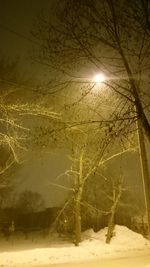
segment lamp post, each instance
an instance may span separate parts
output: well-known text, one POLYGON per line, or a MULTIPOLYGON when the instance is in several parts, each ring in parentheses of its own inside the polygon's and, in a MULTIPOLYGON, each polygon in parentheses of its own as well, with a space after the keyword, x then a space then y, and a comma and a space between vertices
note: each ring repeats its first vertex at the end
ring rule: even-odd
POLYGON ((148 239, 150 239, 150 182, 149 173, 147 157, 146 150, 144 134, 142 124, 140 119, 137 121, 138 133, 139 150, 141 166, 142 176, 143 185, 144 193, 145 202, 146 210, 147 219, 148 231, 148 239))

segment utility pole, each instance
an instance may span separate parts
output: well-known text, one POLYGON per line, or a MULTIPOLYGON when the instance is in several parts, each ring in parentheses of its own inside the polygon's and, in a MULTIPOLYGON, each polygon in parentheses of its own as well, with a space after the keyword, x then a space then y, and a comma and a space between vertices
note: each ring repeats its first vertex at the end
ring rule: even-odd
POLYGON ((150 239, 150 179, 149 175, 148 162, 147 158, 145 142, 145 138, 142 125, 140 118, 137 122, 138 129, 138 133, 139 149, 140 159, 141 165, 142 177, 144 190, 144 194, 146 209, 147 220, 148 226, 148 239, 150 239))

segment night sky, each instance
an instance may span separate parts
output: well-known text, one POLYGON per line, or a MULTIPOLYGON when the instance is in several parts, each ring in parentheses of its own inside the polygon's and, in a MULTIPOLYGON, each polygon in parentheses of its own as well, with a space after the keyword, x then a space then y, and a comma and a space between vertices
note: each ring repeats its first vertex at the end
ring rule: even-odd
POLYGON ((11 59, 16 59, 17 56, 21 62, 21 67, 28 72, 31 66, 30 53, 34 44, 33 39, 31 35, 31 31, 38 15, 42 12, 42 13, 51 12, 51 8, 53 5, 53 0, 12 0, 14 1, 8 0, 4 1, 0 0, 0 51, 1 55, 5 56, 11 59))

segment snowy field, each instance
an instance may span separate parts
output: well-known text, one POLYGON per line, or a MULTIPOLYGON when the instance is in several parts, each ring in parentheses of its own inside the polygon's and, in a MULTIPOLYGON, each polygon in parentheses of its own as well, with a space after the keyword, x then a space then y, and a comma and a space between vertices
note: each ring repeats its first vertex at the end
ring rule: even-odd
POLYGON ((126 255, 131 254, 136 252, 139 254, 145 251, 149 252, 150 246, 150 242, 141 235, 134 232, 123 226, 116 225, 115 230, 115 235, 112 239, 110 244, 105 243, 106 228, 96 233, 92 230, 88 230, 82 234, 82 241, 79 247, 76 247, 72 244, 66 241, 62 241, 55 235, 49 239, 43 239, 41 243, 40 240, 27 241, 19 240, 13 240, 13 238, 7 243, 0 244, 1 249, 0 256, 0 267, 29 267, 36 266, 49 265, 61 263, 66 263, 81 262, 91 260, 110 258, 116 258, 122 255, 126 255))

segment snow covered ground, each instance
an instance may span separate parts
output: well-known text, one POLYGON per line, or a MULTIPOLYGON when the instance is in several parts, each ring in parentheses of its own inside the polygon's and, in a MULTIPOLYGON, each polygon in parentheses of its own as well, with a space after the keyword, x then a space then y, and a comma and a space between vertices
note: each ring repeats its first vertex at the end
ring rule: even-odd
POLYGON ((35 241, 30 244, 29 248, 25 248, 22 244, 20 240, 11 240, 9 246, 5 244, 5 249, 1 244, 0 261, 0 267, 27 267, 47 265, 62 263, 80 262, 84 261, 108 258, 112 258, 119 257, 126 254, 127 255, 137 251, 139 255, 139 253, 150 250, 150 242, 141 235, 134 232, 123 226, 116 225, 115 230, 115 235, 112 239, 110 244, 105 244, 105 237, 107 229, 105 228, 100 231, 96 233, 92 230, 88 230, 82 234, 82 241, 79 247, 76 247, 72 244, 66 241, 60 242, 58 238, 43 241, 46 243, 39 243, 39 241, 35 241))

